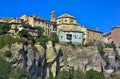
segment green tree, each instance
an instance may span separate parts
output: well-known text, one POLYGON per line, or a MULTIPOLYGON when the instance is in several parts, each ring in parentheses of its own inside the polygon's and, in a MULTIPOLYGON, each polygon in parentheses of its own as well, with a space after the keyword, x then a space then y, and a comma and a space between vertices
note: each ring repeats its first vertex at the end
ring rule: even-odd
POLYGON ((46 44, 48 41, 49 40, 47 36, 42 36, 38 39, 40 39, 40 45, 44 47, 46 50, 46 44))
POLYGON ((1 32, 6 32, 10 30, 11 28, 10 24, 6 23, 0 23, 0 34, 4 34, 1 32))
POLYGON ((38 33, 38 37, 39 39, 42 35, 42 29, 39 25, 37 28, 38 33))
POLYGON ((103 73, 95 71, 91 69, 92 70, 87 71, 85 76, 86 78, 87 79, 105 79, 105 77, 103 73))
POLYGON ((49 40, 50 40, 54 43, 53 44, 54 47, 55 43, 59 43, 59 38, 57 37, 50 37, 49 40))
POLYGON ((19 31, 19 33, 18 33, 20 37, 26 37, 26 39, 29 35, 28 31, 23 29, 24 30, 19 31))

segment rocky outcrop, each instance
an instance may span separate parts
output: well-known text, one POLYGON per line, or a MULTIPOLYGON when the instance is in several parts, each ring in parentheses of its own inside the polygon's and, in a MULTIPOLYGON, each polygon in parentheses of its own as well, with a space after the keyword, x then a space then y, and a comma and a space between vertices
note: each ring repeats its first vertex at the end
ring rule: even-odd
POLYGON ((64 64, 65 69, 67 67, 71 67, 71 66, 75 68, 73 69, 78 69, 78 67, 85 72, 86 71, 91 70, 89 69, 93 69, 97 71, 101 72, 101 62, 102 60, 100 55, 98 51, 97 52, 97 47, 91 47, 83 48, 77 47, 79 48, 73 48, 70 46, 62 46, 63 56, 63 60, 65 61, 64 64))
POLYGON ((116 61, 116 52, 112 49, 114 48, 106 48, 104 49, 105 55, 105 57, 108 57, 108 61, 106 65, 102 67, 105 69, 102 69, 106 72, 111 73, 116 71, 120 66, 120 62, 116 61))
POLYGON ((94 46, 90 47, 80 48, 82 47, 77 47, 75 48, 69 45, 65 45, 55 44, 54 48, 52 45, 53 45, 51 41, 50 41, 46 44, 47 48, 48 49, 44 49, 39 43, 34 44, 34 45, 29 42, 22 43, 18 43, 12 44, 10 51, 11 51, 12 55, 12 57, 8 58, 7 57, 7 61, 11 62, 13 67, 15 67, 26 68, 31 75, 32 79, 36 79, 38 75, 39 76, 40 76, 44 79, 47 77, 49 77, 50 72, 52 72, 52 75, 55 76, 62 70, 64 69, 69 70, 71 67, 75 69, 81 68, 80 69, 85 72, 91 69, 93 69, 100 72, 102 71, 101 66, 103 64, 101 64, 103 60, 102 60, 100 55, 97 49, 98 48, 94 46))

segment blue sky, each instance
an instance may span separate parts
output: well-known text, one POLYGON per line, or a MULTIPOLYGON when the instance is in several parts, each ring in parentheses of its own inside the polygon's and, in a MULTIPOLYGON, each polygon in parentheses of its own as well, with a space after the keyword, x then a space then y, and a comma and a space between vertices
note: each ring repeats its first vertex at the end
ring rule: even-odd
POLYGON ((50 19, 50 14, 53 9, 56 13, 57 17, 63 14, 63 13, 67 13, 76 17, 78 23, 86 26, 91 28, 95 28, 98 27, 100 31, 105 32, 109 32, 111 29, 112 28, 118 25, 120 25, 120 0, 1 0, 0 5, 0 17, 19 17, 23 14, 27 14, 29 15, 36 14, 48 20, 50 19))

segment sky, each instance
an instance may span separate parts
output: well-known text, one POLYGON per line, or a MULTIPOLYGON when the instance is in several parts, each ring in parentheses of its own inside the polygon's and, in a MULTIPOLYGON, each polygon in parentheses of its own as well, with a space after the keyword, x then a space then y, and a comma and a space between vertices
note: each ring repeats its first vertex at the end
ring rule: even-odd
POLYGON ((78 23, 85 26, 86 27, 93 28, 97 28, 102 32, 110 32, 113 27, 120 25, 120 0, 1 0, 0 3, 0 17, 19 17, 23 15, 23 14, 27 14, 30 15, 35 14, 39 16, 48 20, 50 20, 50 13, 53 11, 57 12, 56 13, 56 17, 57 17, 65 13, 67 13, 75 17, 76 18, 78 23))

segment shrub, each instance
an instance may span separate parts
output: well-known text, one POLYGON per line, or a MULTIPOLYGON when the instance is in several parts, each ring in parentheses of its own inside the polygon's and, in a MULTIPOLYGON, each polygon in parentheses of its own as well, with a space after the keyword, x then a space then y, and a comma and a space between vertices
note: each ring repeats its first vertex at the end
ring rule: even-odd
POLYGON ((3 54, 7 57, 11 57, 12 55, 13 54, 9 51, 7 51, 3 54))
POLYGON ((9 45, 9 47, 16 42, 16 38, 15 40, 12 36, 8 35, 0 35, 0 49, 7 45, 9 45))
POLYGON ((86 72, 86 77, 85 75, 86 78, 84 79, 105 79, 105 77, 103 73, 95 71, 91 69, 92 70, 90 70, 86 72))
POLYGON ((0 58, 0 79, 9 79, 9 75, 11 70, 11 66, 10 63, 6 62, 4 59, 0 58))
POLYGON ((96 45, 99 52, 103 52, 104 46, 103 48, 102 42, 98 42, 96 45))
POLYGON ((116 53, 116 45, 113 43, 109 43, 111 44, 106 44, 106 47, 113 48, 116 53))
POLYGON ((91 41, 87 43, 83 46, 87 47, 90 46, 94 46, 94 42, 91 41))

